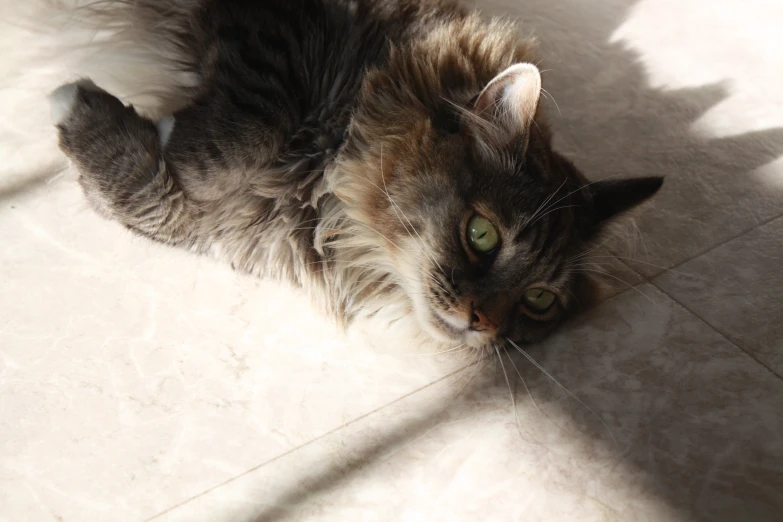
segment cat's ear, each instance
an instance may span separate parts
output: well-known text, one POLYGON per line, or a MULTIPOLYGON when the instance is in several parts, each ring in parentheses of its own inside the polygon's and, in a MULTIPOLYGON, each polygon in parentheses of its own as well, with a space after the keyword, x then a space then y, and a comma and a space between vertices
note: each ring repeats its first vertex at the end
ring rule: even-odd
POLYGON ((600 224, 618 215, 635 207, 650 198, 659 190, 663 183, 663 177, 644 177, 614 180, 604 180, 592 183, 588 187, 592 197, 595 223, 600 224))
POLYGON ((473 109, 481 118, 493 124, 494 128, 506 133, 509 139, 527 131, 534 119, 541 94, 541 78, 539 70, 535 65, 528 63, 519 63, 511 66, 499 74, 487 84, 474 102, 473 109))

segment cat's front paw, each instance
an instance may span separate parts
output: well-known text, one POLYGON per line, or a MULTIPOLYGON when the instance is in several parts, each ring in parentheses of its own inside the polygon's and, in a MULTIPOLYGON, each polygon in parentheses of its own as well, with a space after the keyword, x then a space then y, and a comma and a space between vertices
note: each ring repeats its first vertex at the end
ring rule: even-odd
POLYGON ((76 82, 62 85, 50 94, 49 99, 52 119, 59 132, 59 143, 62 150, 80 167, 97 168, 106 167, 126 155, 137 156, 141 153, 157 153, 157 130, 152 122, 138 115, 132 106, 125 106, 120 100, 99 87, 89 79, 83 79, 76 82))
POLYGON ((79 180, 87 197, 101 213, 116 213, 121 205, 159 175, 163 167, 158 129, 152 121, 139 115, 132 106, 126 106, 118 99, 86 79, 59 87, 49 97, 52 117, 59 133, 59 145, 63 152, 73 161, 79 172, 79 180))
POLYGON ((51 118, 55 126, 62 124, 67 117, 71 114, 76 104, 80 89, 87 92, 106 92, 95 84, 92 80, 87 78, 74 82, 66 84, 59 87, 49 95, 50 110, 51 118))

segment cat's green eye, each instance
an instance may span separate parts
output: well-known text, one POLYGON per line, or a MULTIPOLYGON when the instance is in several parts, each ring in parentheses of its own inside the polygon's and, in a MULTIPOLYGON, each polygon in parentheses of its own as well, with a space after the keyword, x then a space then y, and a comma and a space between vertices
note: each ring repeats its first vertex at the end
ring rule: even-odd
POLYGON ((499 236, 496 229, 489 220, 479 215, 475 215, 468 222, 466 235, 468 244, 473 251, 480 254, 485 254, 490 252, 496 248, 499 242, 499 236))
POLYGON ((523 298, 525 306, 533 312, 538 313, 545 313, 554 305, 556 297, 552 292, 542 288, 530 288, 524 292, 523 298))

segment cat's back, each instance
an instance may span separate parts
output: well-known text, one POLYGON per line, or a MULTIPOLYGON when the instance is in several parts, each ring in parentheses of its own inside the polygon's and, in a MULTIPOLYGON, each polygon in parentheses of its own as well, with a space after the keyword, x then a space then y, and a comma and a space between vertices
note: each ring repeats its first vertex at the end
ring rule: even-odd
POLYGON ((239 92, 242 109, 259 112, 252 102, 266 100, 285 109, 292 123, 312 118, 314 112, 337 108, 349 103, 355 98, 363 75, 370 68, 383 65, 390 45, 404 45, 435 18, 461 11, 453 2, 423 0, 285 0, 207 0, 199 11, 197 25, 203 29, 194 50, 200 58, 199 71, 205 83, 211 82, 229 85, 239 92))
MULTIPOLYGON (((392 47, 406 46, 440 17, 449 17, 461 12, 453 3, 440 0, 264 0, 201 0, 177 29, 181 46, 189 56, 190 67, 200 80, 188 118, 209 123, 210 147, 205 151, 198 141, 184 139, 173 155, 198 158, 205 164, 216 165, 226 171, 247 173, 249 178, 235 176, 229 185, 240 187, 247 178, 257 194, 278 198, 282 195, 278 178, 285 179, 286 188, 312 186, 311 173, 321 171, 342 144, 366 74, 374 68, 383 68, 392 47), (224 165, 221 157, 239 158, 242 164, 224 165)), ((297 200, 310 193, 296 188, 297 200)))

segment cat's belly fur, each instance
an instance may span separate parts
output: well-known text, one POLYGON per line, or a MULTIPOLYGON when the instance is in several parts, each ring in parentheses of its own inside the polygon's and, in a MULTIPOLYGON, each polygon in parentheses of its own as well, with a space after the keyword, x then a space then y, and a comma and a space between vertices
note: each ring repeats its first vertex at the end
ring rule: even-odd
POLYGON ((418 2, 394 1, 295 0, 286 3, 237 1, 230 2, 206 1, 201 21, 203 32, 198 43, 191 44, 198 52, 193 67, 202 79, 193 103, 186 111, 176 114, 171 142, 166 151, 167 161, 179 167, 181 189, 191 199, 200 203, 195 232, 178 241, 195 251, 208 252, 229 262, 234 269, 256 275, 280 278, 308 288, 320 302, 342 316, 350 316, 379 296, 381 306, 395 299, 407 300, 388 276, 387 267, 346 269, 343 265, 356 263, 371 255, 372 244, 335 251, 329 242, 356 227, 342 210, 342 203, 332 194, 326 174, 344 142, 366 72, 387 60, 390 42, 402 46, 422 25, 418 2), (351 282, 377 279, 376 285, 351 282))

